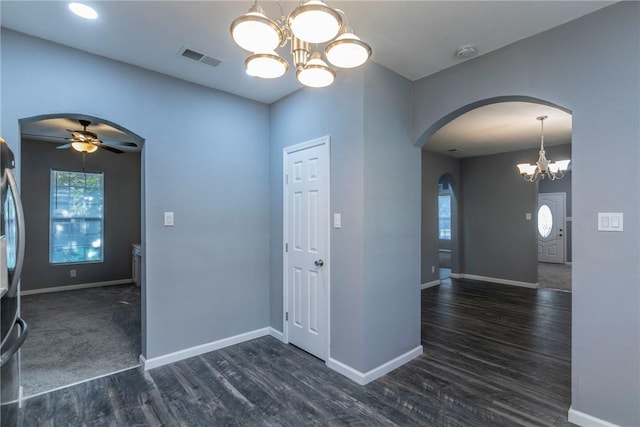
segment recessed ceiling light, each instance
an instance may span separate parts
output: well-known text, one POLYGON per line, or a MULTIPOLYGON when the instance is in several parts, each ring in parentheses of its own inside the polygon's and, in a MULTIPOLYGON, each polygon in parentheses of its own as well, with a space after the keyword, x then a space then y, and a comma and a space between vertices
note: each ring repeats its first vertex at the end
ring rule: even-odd
POLYGON ((98 16, 97 12, 92 8, 84 4, 80 3, 70 3, 69 8, 73 13, 83 18, 88 19, 96 19, 98 16))

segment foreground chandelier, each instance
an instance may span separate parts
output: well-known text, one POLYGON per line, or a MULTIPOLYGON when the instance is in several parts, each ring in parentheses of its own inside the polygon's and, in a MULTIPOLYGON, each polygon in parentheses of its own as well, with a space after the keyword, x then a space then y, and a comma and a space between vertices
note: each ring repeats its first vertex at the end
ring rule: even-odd
POLYGON ((543 179, 546 177, 551 180, 560 179, 564 177, 564 173, 568 168, 570 160, 561 160, 554 162, 550 162, 546 157, 544 147, 544 120, 548 118, 548 116, 541 116, 536 118, 541 122, 541 142, 538 161, 535 164, 523 163, 517 165, 520 173, 523 177, 525 181, 531 182, 535 182, 538 178, 543 179))
POLYGON ((365 63, 372 54, 371 47, 356 36, 348 25, 343 11, 329 7, 322 0, 305 0, 287 16, 281 17, 277 22, 268 18, 256 1, 248 12, 233 21, 230 29, 233 40, 242 48, 252 53, 245 61, 246 72, 250 75, 262 78, 278 78, 285 74, 289 67, 289 63, 274 51, 279 47, 283 47, 290 41, 290 50, 297 79, 303 84, 310 87, 326 87, 335 81, 335 71, 327 65, 316 45, 326 43, 323 56, 334 66, 340 68, 355 68, 365 63), (311 51, 311 43, 316 46, 316 51, 311 51))

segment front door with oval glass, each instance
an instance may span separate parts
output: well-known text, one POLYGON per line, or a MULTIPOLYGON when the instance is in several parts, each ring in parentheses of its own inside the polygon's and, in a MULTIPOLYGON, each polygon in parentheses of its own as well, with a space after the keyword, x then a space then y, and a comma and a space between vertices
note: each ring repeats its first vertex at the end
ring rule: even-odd
POLYGON ((546 194, 539 194, 538 199, 537 224, 538 248, 538 261, 550 263, 564 263, 565 257, 564 253, 565 251, 564 241, 565 231, 565 193, 548 193, 546 194))

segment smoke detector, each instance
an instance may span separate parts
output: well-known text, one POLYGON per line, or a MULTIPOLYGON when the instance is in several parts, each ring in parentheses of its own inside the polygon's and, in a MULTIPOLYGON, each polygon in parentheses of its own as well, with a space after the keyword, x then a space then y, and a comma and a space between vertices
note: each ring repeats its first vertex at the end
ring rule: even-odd
POLYGON ((478 52, 478 50, 475 46, 471 45, 464 45, 460 47, 455 51, 455 56, 463 59, 467 59, 476 56, 478 52))

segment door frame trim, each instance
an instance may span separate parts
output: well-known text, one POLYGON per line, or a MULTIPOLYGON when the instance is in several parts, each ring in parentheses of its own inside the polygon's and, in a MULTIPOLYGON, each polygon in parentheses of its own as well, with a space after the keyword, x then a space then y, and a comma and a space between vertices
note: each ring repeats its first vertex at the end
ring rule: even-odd
POLYGON ((327 183, 327 219, 326 240, 327 244, 326 265, 325 263, 327 287, 325 297, 326 301, 326 340, 325 345, 326 357, 325 364, 330 358, 331 312, 330 308, 331 270, 331 246, 330 242, 331 232, 331 162, 330 136, 326 135, 324 136, 293 145, 284 148, 283 151, 282 181, 283 185, 283 211, 282 215, 283 221, 282 239, 283 273, 283 304, 282 317, 283 343, 289 343, 289 332, 288 323, 285 319, 288 308, 288 254, 286 250, 288 226, 289 225, 288 210, 288 199, 287 195, 288 185, 286 178, 288 157, 291 153, 318 146, 324 146, 327 163, 326 177, 327 183))

